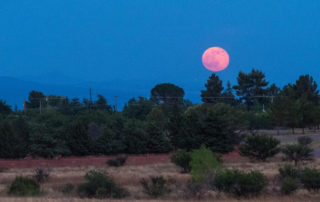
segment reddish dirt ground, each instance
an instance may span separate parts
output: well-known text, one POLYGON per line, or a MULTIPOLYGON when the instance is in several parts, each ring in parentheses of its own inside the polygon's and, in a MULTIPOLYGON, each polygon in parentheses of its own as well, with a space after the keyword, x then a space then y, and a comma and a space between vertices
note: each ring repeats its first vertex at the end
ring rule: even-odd
MULTIPOLYGON (((106 165, 107 160, 114 158, 114 156, 87 156, 83 157, 63 157, 56 159, 33 158, 23 159, 0 159, 0 168, 23 168, 44 167, 66 167, 89 166, 99 166, 106 165)), ((144 155, 129 155, 125 165, 140 165, 160 163, 166 163, 170 161, 169 154, 148 154, 144 155)))
MULTIPOLYGON (((0 168, 26 168, 47 167, 67 167, 90 166, 101 166, 106 165, 106 161, 110 159, 114 158, 114 156, 86 156, 84 157, 63 157, 56 159, 33 158, 17 159, 0 159, 0 168)), ((161 163, 166 163, 170 162, 169 154, 147 154, 143 155, 129 155, 125 165, 141 165, 161 163)), ((223 162, 232 162, 247 161, 247 158, 242 157, 239 155, 237 150, 228 154, 222 156, 223 162)))
POLYGON ((222 158, 223 162, 233 163, 236 162, 246 162, 250 160, 246 157, 241 156, 239 153, 239 149, 236 147, 234 150, 234 151, 228 153, 223 155, 222 158))

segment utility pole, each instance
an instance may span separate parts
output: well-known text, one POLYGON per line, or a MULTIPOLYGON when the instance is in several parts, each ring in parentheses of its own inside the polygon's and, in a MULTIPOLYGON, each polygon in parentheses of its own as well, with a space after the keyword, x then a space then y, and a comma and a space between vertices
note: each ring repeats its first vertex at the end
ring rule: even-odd
POLYGON ((92 104, 92 90, 90 87, 89 92, 89 110, 91 110, 92 104))
POLYGON ((26 100, 24 99, 23 107, 23 111, 26 112, 26 100))
POLYGON ((118 96, 115 96, 115 111, 117 111, 117 100, 118 96))
POLYGON ((40 115, 42 113, 42 109, 41 98, 39 100, 39 107, 40 115))

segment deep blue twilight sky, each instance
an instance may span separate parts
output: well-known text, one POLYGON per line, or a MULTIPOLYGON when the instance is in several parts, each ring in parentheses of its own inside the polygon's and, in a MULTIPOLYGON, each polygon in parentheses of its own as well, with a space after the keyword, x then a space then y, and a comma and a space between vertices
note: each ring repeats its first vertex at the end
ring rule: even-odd
MULTIPOLYGON (((121 85, 129 91, 131 86, 138 92, 133 95, 148 96, 151 88, 159 82, 171 82, 185 88, 187 98, 198 102, 200 92, 211 73, 202 66, 201 55, 210 46, 221 46, 230 54, 230 66, 218 74, 225 83, 228 79, 235 85, 237 73, 241 70, 247 72, 254 68, 259 69, 266 73, 267 79, 281 86, 289 82, 294 82, 300 74, 311 74, 320 83, 319 65, 320 51, 320 0, 314 0, 123 0, 1 0, 0 6, 0 75, 41 83, 59 85, 86 82, 110 82, 107 89, 116 89, 121 85)), ((39 85, 38 90, 45 90, 39 85)))

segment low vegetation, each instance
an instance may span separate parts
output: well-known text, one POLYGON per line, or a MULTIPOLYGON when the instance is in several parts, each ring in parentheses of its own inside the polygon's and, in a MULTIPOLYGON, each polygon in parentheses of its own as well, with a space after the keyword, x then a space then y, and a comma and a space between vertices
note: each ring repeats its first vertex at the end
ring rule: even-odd
POLYGON ((198 149, 196 149, 191 152, 191 159, 190 163, 191 171, 190 173, 194 182, 198 182, 202 183, 206 181, 209 176, 213 176, 217 173, 216 172, 222 169, 222 163, 218 161, 213 152, 209 149, 203 145, 198 149))
POLYGON ((143 187, 145 193, 154 198, 160 197, 165 195, 169 193, 170 191, 167 180, 165 179, 161 176, 157 176, 153 177, 150 177, 150 184, 146 179, 142 179, 140 182, 143 187))
POLYGON ((253 171, 246 173, 242 171, 238 170, 225 170, 221 172, 218 172, 215 178, 213 183, 213 187, 220 191, 233 194, 234 195, 238 197, 243 196, 243 197, 256 196, 260 194, 266 186, 267 184, 267 180, 265 176, 260 172, 256 171, 253 171))
POLYGON ((320 190, 320 172, 319 170, 306 167, 302 169, 300 169, 288 164, 287 164, 280 168, 279 171, 281 186, 281 193, 285 194, 286 195, 290 194, 294 192, 299 188, 302 187, 308 190, 313 192, 318 191, 320 190))
POLYGON ((294 163, 296 167, 300 161, 311 161, 313 158, 313 149, 308 146, 299 144, 289 144, 291 145, 286 145, 282 150, 283 154, 285 155, 284 160, 291 161, 295 162, 294 163))
POLYGON ((190 152, 186 152, 188 151, 181 149, 179 149, 170 155, 171 162, 172 162, 178 166, 179 166, 183 169, 182 172, 185 173, 189 173, 191 169, 190 165, 191 157, 190 152))
POLYGON ((279 173, 281 178, 283 179, 288 177, 291 178, 295 179, 299 178, 300 171, 295 167, 289 164, 285 164, 283 167, 279 168, 279 173))
POLYGON ((280 141, 273 137, 268 135, 248 135, 245 139, 243 144, 240 145, 240 154, 244 156, 247 156, 254 159, 264 161, 268 158, 275 156, 276 154, 280 152, 280 148, 278 147, 280 143, 280 141))
POLYGON ((40 193, 40 186, 35 180, 25 177, 16 177, 9 187, 8 192, 9 195, 20 196, 32 196, 39 195, 40 193))
POLYGON ((48 179, 50 175, 50 173, 48 169, 38 168, 37 167, 34 171, 34 175, 33 177, 38 183, 42 183, 48 180, 48 179))
POLYGON ((304 188, 305 188, 310 191, 319 191, 320 189, 320 171, 316 169, 306 168, 302 170, 300 176, 301 183, 303 184, 304 188))
POLYGON ((79 196, 83 197, 96 198, 123 198, 129 195, 128 191, 121 187, 115 184, 115 183, 111 177, 107 174, 106 173, 94 170, 90 170, 85 176, 86 182, 78 186, 78 189, 77 189, 79 196))
POLYGON ((74 189, 74 185, 70 183, 69 183, 65 185, 61 188, 61 192, 66 195, 67 195, 72 193, 74 189))
POLYGON ((296 191, 299 187, 299 183, 298 179, 290 177, 286 177, 282 179, 281 184, 281 193, 285 195, 287 195, 291 194, 296 191))

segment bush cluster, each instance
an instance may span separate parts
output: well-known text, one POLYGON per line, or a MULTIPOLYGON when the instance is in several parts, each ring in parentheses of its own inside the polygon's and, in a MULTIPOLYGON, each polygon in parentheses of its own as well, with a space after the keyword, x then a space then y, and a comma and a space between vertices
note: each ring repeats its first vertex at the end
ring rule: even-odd
POLYGON ((166 180, 161 176, 157 176, 153 177, 150 177, 151 184, 146 179, 142 179, 140 182, 144 189, 145 193, 154 198, 156 198, 164 195, 170 192, 170 190, 167 184, 167 180, 166 180))
POLYGON ((81 197, 98 198, 123 198, 129 195, 128 191, 121 187, 115 184, 115 183, 111 177, 107 174, 106 173, 94 170, 90 170, 85 176, 86 182, 78 186, 78 193, 81 197))
POLYGON ((188 151, 181 149, 179 149, 173 153, 170 157, 171 161, 172 162, 178 166, 179 166, 183 169, 183 173, 189 173, 191 169, 190 165, 191 157, 190 152, 186 152, 188 151))
POLYGON ((266 186, 267 184, 267 180, 265 176, 261 173, 257 171, 252 171, 248 173, 238 170, 225 170, 217 173, 214 180, 213 185, 217 190, 233 194, 239 197, 240 196, 246 196, 244 197, 252 196, 256 196, 260 194, 266 186))
POLYGON ((299 185, 299 181, 295 178, 290 177, 286 177, 282 179, 281 184, 281 190, 280 190, 282 194, 288 195, 292 193, 298 189, 299 185))
POLYGON ((206 181, 209 176, 212 176, 223 167, 221 162, 219 161, 211 150, 202 145, 199 149, 196 149, 191 152, 191 159, 190 163, 191 171, 190 173, 194 182, 197 182, 202 183, 206 181))
POLYGON ((284 194, 290 194, 296 190, 301 186, 310 191, 319 191, 320 189, 320 171, 316 169, 306 168, 300 170, 295 167, 291 165, 285 165, 285 166, 279 169, 280 178, 281 182, 281 192, 284 194))
POLYGON ((240 145, 240 154, 244 156, 247 156, 251 158, 264 161, 268 158, 275 156, 280 150, 279 146, 280 142, 280 141, 273 137, 268 135, 257 135, 253 134, 255 135, 250 135, 245 138, 244 143, 240 145))
POLYGON ((284 160, 293 161, 295 165, 296 167, 300 161, 309 161, 313 160, 313 149, 308 146, 309 145, 297 144, 289 144, 291 145, 286 145, 282 150, 283 154, 285 155, 284 160))
POLYGON ((300 171, 295 167, 289 164, 285 164, 283 167, 279 168, 279 172, 280 176, 282 179, 287 177, 294 178, 299 178, 299 175, 300 171))
POLYGON ((40 185, 35 180, 27 178, 28 177, 16 177, 9 187, 8 193, 9 195, 20 196, 32 196, 40 194, 40 185))
POLYGON ((310 191, 319 191, 320 189, 320 171, 316 169, 306 168, 302 170, 300 176, 300 180, 304 187, 310 191))

